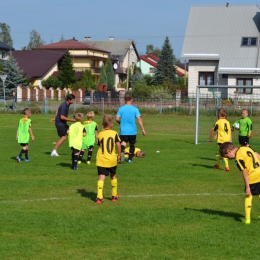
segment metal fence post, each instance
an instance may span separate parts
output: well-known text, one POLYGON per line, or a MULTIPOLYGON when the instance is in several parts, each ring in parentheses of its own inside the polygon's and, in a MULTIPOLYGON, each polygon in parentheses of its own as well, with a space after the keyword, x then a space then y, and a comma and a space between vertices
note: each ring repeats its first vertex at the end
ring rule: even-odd
POLYGON ((47 114, 48 112, 48 99, 46 98, 44 98, 44 114, 47 114))
POLYGON ((104 115, 104 97, 102 97, 101 100, 101 110, 104 115))
POLYGON ((162 98, 160 98, 159 101, 159 114, 162 114, 162 98))

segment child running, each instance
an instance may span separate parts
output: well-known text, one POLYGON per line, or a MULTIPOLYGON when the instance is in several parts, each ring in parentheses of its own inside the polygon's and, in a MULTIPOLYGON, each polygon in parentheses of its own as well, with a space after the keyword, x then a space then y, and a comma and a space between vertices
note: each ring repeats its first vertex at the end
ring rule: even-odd
MULTIPOLYGON (((226 118, 227 118, 227 114, 225 110, 223 108, 219 108, 221 109, 218 109, 218 119, 214 125, 210 135, 207 141, 208 142, 210 142, 211 138, 217 133, 217 140, 218 146, 219 146, 225 142, 232 142, 231 131, 230 123, 229 122, 226 118)), ((221 168, 220 167, 220 162, 222 159, 221 155, 219 154, 216 164, 213 166, 217 169, 221 168)), ((225 165, 225 171, 230 171, 230 169, 227 158, 223 158, 225 165)))
POLYGON ((247 224, 251 224, 251 218, 252 200, 253 196, 258 196, 260 199, 260 155, 249 147, 247 146, 242 146, 239 148, 235 147, 231 142, 227 142, 220 145, 220 150, 221 156, 226 157, 230 159, 234 159, 235 157, 237 167, 242 173, 245 185, 245 219, 243 219, 243 223, 247 224))
POLYGON ((24 116, 23 118, 19 120, 18 130, 17 131, 16 138, 22 147, 22 150, 21 150, 19 155, 16 158, 17 162, 20 163, 22 159, 22 156, 24 153, 25 157, 25 162, 30 162, 30 160, 28 156, 28 146, 30 138, 30 135, 33 141, 35 140, 34 137, 32 130, 31 124, 31 120, 30 118, 31 112, 29 108, 25 108, 23 112, 24 112, 24 116))
POLYGON ((97 195, 96 204, 100 204, 104 202, 103 194, 103 190, 105 178, 107 176, 110 174, 112 194, 112 202, 116 202, 119 198, 119 196, 117 193, 117 178, 116 176, 117 164, 120 160, 121 148, 119 135, 116 131, 112 130, 113 124, 113 117, 110 115, 105 115, 103 119, 102 126, 103 124, 103 129, 98 135, 98 142, 99 148, 97 153, 96 162, 99 178, 97 184, 97 195), (116 146, 117 148, 117 154, 116 151, 116 146))
POLYGON ((77 162, 79 157, 80 152, 82 148, 83 136, 87 135, 86 134, 86 131, 84 125, 82 125, 83 118, 83 114, 81 113, 77 113, 75 116, 76 123, 71 124, 68 131, 67 131, 69 143, 69 147, 71 147, 72 153, 72 163, 71 168, 74 170, 78 170, 77 166, 77 162))
POLYGON ((87 122, 86 120, 83 124, 86 130, 86 136, 83 137, 83 142, 82 149, 79 155, 78 165, 79 164, 80 164, 84 155, 84 153, 86 149, 88 150, 88 154, 86 163, 89 164, 92 156, 94 145, 95 144, 97 144, 98 131, 98 127, 97 123, 93 121, 93 120, 95 116, 94 111, 91 111, 87 113, 87 122))
POLYGON ((238 139, 241 146, 249 146, 249 138, 251 137, 252 133, 252 121, 248 116, 248 110, 246 109, 242 109, 241 116, 241 118, 234 122, 234 123, 232 126, 233 129, 238 122, 239 126, 239 134, 238 139))

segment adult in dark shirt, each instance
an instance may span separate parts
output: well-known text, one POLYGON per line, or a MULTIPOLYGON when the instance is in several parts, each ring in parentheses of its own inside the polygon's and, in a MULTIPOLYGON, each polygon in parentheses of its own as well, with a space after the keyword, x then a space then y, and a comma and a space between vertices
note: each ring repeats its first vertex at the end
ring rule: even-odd
POLYGON ((68 96, 67 94, 66 100, 62 103, 61 104, 56 112, 55 123, 58 135, 60 138, 56 143, 54 148, 52 152, 51 151, 51 156, 59 156, 57 152, 58 149, 65 140, 66 140, 67 136, 67 130, 69 129, 69 125, 68 127, 67 122, 75 122, 75 119, 72 119, 68 118, 69 110, 70 105, 74 103, 75 99, 75 97, 73 94, 69 94, 68 96))
POLYGON ((16 92, 13 92, 12 95, 13 95, 12 98, 12 110, 15 111, 16 111, 16 107, 17 99, 16 92))

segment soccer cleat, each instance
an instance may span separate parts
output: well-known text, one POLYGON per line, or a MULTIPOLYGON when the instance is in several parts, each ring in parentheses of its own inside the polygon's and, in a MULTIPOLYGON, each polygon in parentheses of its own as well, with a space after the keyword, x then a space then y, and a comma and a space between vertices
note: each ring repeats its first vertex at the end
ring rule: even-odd
POLYGON ((216 165, 213 166, 214 168, 219 169, 220 167, 220 166, 216 164, 216 165))
POLYGON ((104 202, 104 201, 103 197, 102 199, 98 198, 96 200, 96 204, 100 204, 104 202))
POLYGON ((19 164, 21 160, 21 159, 18 155, 16 158, 16 159, 19 164))
POLYGON ((77 170, 79 169, 75 166, 71 166, 72 170, 77 170))
POLYGON ((51 156, 58 156, 60 155, 56 152, 58 151, 52 151, 51 156))
POLYGON ((86 161, 87 164, 90 165, 90 161, 86 161))
POLYGON ((227 171, 227 172, 231 170, 229 169, 231 168, 227 167, 223 170, 226 171, 227 171))
POLYGON ((250 224, 251 223, 251 219, 244 219, 241 221, 245 224, 250 224))
POLYGON ((112 196, 112 200, 111 198, 112 202, 116 202, 119 198, 119 195, 115 195, 117 196, 112 196))
POLYGON ((132 160, 128 160, 128 163, 132 163, 132 160))
POLYGON ((28 159, 25 159, 24 162, 30 162, 30 161, 29 157, 28 159))

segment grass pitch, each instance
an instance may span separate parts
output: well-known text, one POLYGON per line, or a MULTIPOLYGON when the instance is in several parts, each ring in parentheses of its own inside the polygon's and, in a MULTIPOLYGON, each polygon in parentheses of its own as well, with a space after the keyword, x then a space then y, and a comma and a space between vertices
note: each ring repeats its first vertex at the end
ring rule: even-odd
MULTIPOLYGON (((223 172, 224 163, 219 171, 211 167, 215 164, 217 149, 216 143, 205 143, 216 119, 207 117, 199 119, 205 132, 200 132, 200 145, 194 145, 195 117, 168 115, 142 115, 147 135, 142 137, 139 130, 136 146, 148 153, 145 159, 134 159, 133 164, 118 164, 118 191, 121 197, 117 203, 111 203, 110 180, 106 178, 104 190, 105 202, 100 205, 95 204, 97 181, 98 177, 94 161, 97 148, 96 146, 91 165, 81 164, 78 171, 70 170, 71 152, 66 141, 59 150, 60 157, 50 157, 54 142, 58 140, 54 124, 49 122, 51 115, 31 115, 35 142, 30 141, 29 150, 30 163, 22 162, 18 164, 15 159, 21 148, 15 139, 18 122, 21 115, 1 115, 1 140, 0 159, 1 163, 0 186, 0 259, 114 259, 134 260, 167 259, 234 259, 259 258, 258 246, 257 242, 260 225, 260 206, 257 198, 253 199, 252 220, 251 226, 240 223, 244 213, 244 186, 241 174, 235 166, 234 161, 230 161, 231 172, 223 172)), ((100 128, 102 117, 97 115, 96 120, 100 128)), ((253 148, 260 151, 260 147, 256 144, 253 148)), ((114 129, 118 131, 118 124, 115 123, 114 129)), ((235 142, 238 136, 234 136, 235 142)), ((257 119, 253 118, 255 124, 257 119)))

